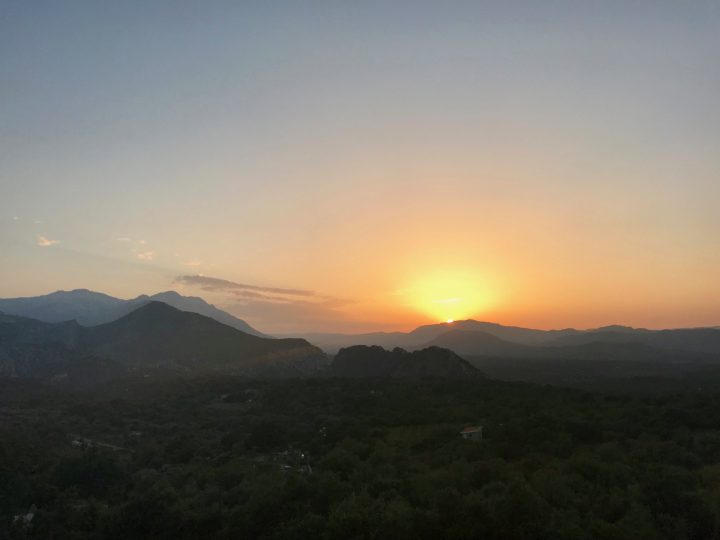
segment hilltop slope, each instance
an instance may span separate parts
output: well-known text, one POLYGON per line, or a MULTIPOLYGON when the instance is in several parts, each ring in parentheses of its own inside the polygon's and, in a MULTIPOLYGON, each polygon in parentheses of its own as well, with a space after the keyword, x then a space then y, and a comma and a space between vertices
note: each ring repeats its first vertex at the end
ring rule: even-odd
POLYGON ((320 362, 324 356, 322 352, 302 339, 271 339, 250 335, 202 315, 181 311, 161 302, 150 302, 114 322, 86 329, 85 348, 100 356, 119 361, 126 365, 182 366, 186 368, 247 370, 261 367, 262 363, 288 362, 312 359, 320 362))

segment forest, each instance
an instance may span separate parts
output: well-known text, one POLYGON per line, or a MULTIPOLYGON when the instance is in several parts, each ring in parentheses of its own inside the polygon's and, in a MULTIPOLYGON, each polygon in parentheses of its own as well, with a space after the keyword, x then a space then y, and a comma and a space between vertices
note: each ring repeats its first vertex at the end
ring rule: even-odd
POLYGON ((262 381, 241 377, 140 377, 120 379, 92 389, 70 389, 29 380, 0 381, 0 539, 245 538, 280 539, 482 538, 495 539, 708 539, 720 536, 720 396, 717 392, 605 393, 484 379, 435 380, 431 379, 318 378, 262 381), (466 426, 483 425, 482 441, 464 440, 459 433, 466 426))

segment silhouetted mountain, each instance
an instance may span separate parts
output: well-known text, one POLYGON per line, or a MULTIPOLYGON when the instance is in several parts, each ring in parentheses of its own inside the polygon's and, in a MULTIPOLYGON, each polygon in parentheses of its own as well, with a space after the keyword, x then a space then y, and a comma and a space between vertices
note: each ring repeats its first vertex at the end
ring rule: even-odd
POLYGON ((270 338, 271 337, 260 332, 253 328, 246 322, 218 308, 199 297, 190 297, 181 295, 174 291, 166 291, 147 297, 142 296, 129 302, 136 302, 141 298, 145 298, 150 301, 159 301, 183 311, 195 313, 209 317, 243 332, 260 337, 270 338))
POLYGON ((512 356, 519 357, 534 356, 534 348, 506 341, 486 332, 462 330, 451 330, 440 335, 418 347, 421 348, 434 346, 449 349, 460 355, 491 356, 498 356, 505 357, 512 356))
POLYGON ((114 320, 126 314, 125 301, 105 294, 82 289, 70 291, 58 291, 42 296, 5 299, 0 299, 0 311, 11 315, 15 315, 52 323, 74 320, 82 325, 89 326, 100 324, 114 320))
POLYGON ((161 302, 151 302, 116 321, 87 329, 86 347, 97 355, 115 360, 129 366, 165 366, 207 370, 257 371, 265 368, 282 369, 299 373, 316 370, 322 365, 324 353, 303 339, 269 339, 247 334, 202 315, 181 311, 161 302))
POLYGON ((163 292, 150 296, 142 295, 130 300, 119 299, 105 294, 82 289, 70 291, 58 291, 47 295, 23 298, 0 299, 0 311, 8 314, 22 316, 45 322, 60 322, 74 320, 84 326, 94 326, 114 321, 151 301, 159 301, 183 311, 196 313, 210 317, 222 323, 249 334, 264 337, 268 337, 254 329, 244 321, 206 302, 202 298, 183 296, 174 291, 163 292))
POLYGON ((712 328, 697 328, 695 329, 683 329, 661 330, 654 331, 641 329, 637 330, 608 331, 604 330, 580 333, 558 337, 558 338, 549 343, 555 346, 572 346, 598 342, 611 343, 630 343, 643 344, 658 349, 670 351, 679 351, 715 355, 720 355, 720 330, 712 328))
MULTIPOLYGON (((570 353, 547 348, 577 347, 600 343, 627 344, 641 344, 660 350, 711 355, 720 355, 720 330, 713 328, 661 330, 638 329, 617 325, 587 330, 566 329, 558 330, 540 330, 507 326, 492 323, 468 320, 422 326, 408 333, 330 334, 310 334, 303 336, 330 353, 343 347, 357 344, 366 345, 378 345, 386 348, 399 347, 415 349, 430 345, 447 347, 459 353, 478 355, 523 356, 540 357, 565 357, 570 353), (488 335, 499 339, 502 343, 491 340, 488 335), (543 348, 538 352, 535 348, 543 348)), ((588 349, 601 350, 600 346, 594 345, 588 349)), ((620 346, 612 349, 616 355, 620 351, 620 346)))
POLYGON ((477 369, 451 351, 437 347, 430 347, 419 351, 409 352, 399 348, 389 351, 377 346, 366 346, 360 345, 341 349, 333 360, 330 369, 330 374, 345 377, 428 377, 451 378, 471 377, 481 375, 477 369))
POLYGON ((463 320, 450 323, 444 323, 422 326, 417 328, 408 334, 409 339, 415 344, 423 343, 439 336, 451 330, 456 330, 476 332, 483 332, 509 342, 528 345, 538 345, 546 343, 559 336, 572 335, 579 331, 573 329, 551 330, 541 330, 510 326, 506 326, 494 323, 471 320, 463 320))
MULTIPOLYGON (((483 332, 460 331, 452 330, 421 346, 438 346, 447 348, 479 365, 470 359, 478 357, 499 358, 589 361, 613 361, 679 363, 702 363, 709 364, 720 362, 720 353, 714 351, 714 339, 699 340, 688 339, 685 331, 664 331, 656 333, 646 331, 637 334, 625 332, 589 332, 566 337, 562 340, 569 345, 555 345, 532 346, 510 343, 483 332)), ((694 338, 708 333, 693 331, 688 334, 694 338)))
MULTIPOLYGON (((629 341, 627 336, 634 337, 635 333, 630 328, 618 331, 589 331, 581 335, 589 342, 576 345, 556 346, 532 346, 510 343, 483 332, 451 331, 436 338, 428 343, 449 348, 491 377, 505 380, 612 389, 612 381, 640 377, 672 377, 685 376, 720 363, 720 355, 696 350, 687 350, 689 344, 680 338, 673 348, 659 348, 640 341, 629 341), (617 341, 596 341, 611 336, 617 341), (678 344, 685 346, 686 350, 677 349, 678 344)), ((582 341, 565 337, 565 341, 582 341)), ((683 336, 672 331, 670 335, 683 336)))
POLYGON ((86 355, 83 351, 83 334, 85 329, 73 321, 61 323, 47 323, 27 318, 0 314, 0 377, 21 377, 44 378, 72 376, 76 380, 83 380, 91 373, 96 381, 105 380, 111 375, 116 375, 124 371, 109 361, 86 355))
POLYGON ((116 374, 118 367, 133 371, 159 368, 189 372, 219 371, 259 375, 293 376, 311 374, 325 367, 326 358, 323 352, 302 339, 268 339, 247 334, 202 315, 181 311, 160 302, 149 302, 127 315, 113 322, 93 327, 84 327, 74 322, 50 323, 14 316, 0 315, 0 375, 44 378, 64 375, 81 365, 97 370, 106 367, 107 374, 116 374))
POLYGON ((484 332, 509 342, 513 342, 517 344, 536 345, 547 343, 560 336, 571 335, 579 331, 573 329, 553 330, 547 331, 500 325, 500 324, 470 320, 463 320, 450 323, 443 323, 421 326, 408 333, 397 332, 387 333, 381 332, 361 334, 341 334, 319 333, 303 334, 302 336, 329 352, 335 352, 341 348, 357 344, 368 345, 377 345, 389 348, 395 347, 412 348, 417 348, 450 331, 484 332))
POLYGON ((78 347, 82 339, 83 328, 74 321, 52 324, 28 318, 0 313, 0 343, 17 343, 36 344, 55 343, 71 349, 78 347))
POLYGON ((620 325, 610 325, 606 326, 592 329, 585 331, 588 333, 601 333, 605 332, 628 333, 642 332, 646 332, 649 330, 642 328, 636 328, 620 325))

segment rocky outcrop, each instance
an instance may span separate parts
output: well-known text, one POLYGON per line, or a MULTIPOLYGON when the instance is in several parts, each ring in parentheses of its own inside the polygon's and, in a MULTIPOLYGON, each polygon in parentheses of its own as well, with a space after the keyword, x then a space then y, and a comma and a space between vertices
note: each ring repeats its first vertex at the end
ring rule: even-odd
POLYGON ((378 346, 369 346, 360 345, 341 349, 332 362, 329 372, 331 375, 345 377, 411 377, 456 378, 475 377, 482 376, 481 372, 450 350, 437 347, 429 347, 418 351, 410 352, 400 348, 396 348, 390 351, 378 346))

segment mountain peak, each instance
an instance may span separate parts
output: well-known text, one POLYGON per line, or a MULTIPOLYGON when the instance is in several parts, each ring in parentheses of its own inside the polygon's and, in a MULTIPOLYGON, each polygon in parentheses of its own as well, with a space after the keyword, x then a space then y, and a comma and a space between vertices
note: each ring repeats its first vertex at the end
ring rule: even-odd
POLYGON ((135 313, 147 312, 150 313, 171 313, 180 312, 182 311, 169 305, 163 302, 155 300, 152 300, 141 306, 129 314, 127 315, 129 316, 135 313))
POLYGON ((103 293, 96 292, 85 288, 79 288, 77 289, 73 289, 68 291, 64 290, 59 290, 52 293, 48 296, 60 296, 93 297, 104 297, 113 298, 108 295, 103 293))
MULTIPOLYGON (((184 297, 176 291, 172 290, 167 290, 169 291, 165 291, 157 293, 151 296, 153 298, 170 298, 179 299, 184 297)), ((195 298, 193 297, 185 297, 183 298, 195 298)))
POLYGON ((324 361, 323 352, 302 339, 290 339, 278 340, 251 335, 202 314, 181 310, 159 301, 149 301, 121 318, 109 323, 88 329, 89 343, 94 353, 128 365, 163 365, 183 369, 223 369, 244 371, 252 367, 267 367, 271 364, 280 371, 301 373, 310 368, 315 369, 324 361))
POLYGON ((609 325, 592 329, 589 331, 594 332, 632 332, 645 330, 640 328, 635 328, 628 326, 620 325, 614 324, 616 325, 609 325))
POLYGON ((378 346, 357 345, 341 349, 336 356, 331 366, 331 371, 334 375, 352 377, 424 377, 457 378, 482 375, 479 371, 452 351, 438 347, 429 347, 418 351, 410 352, 398 347, 390 351, 378 346))

